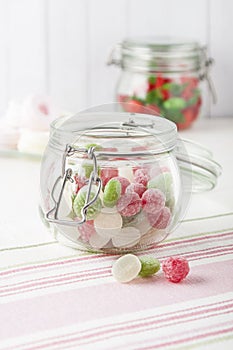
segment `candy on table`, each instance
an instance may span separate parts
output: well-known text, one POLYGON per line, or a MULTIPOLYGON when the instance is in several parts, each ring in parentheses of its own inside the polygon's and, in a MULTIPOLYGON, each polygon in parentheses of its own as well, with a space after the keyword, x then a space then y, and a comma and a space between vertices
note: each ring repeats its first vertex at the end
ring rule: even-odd
POLYGON ((128 217, 129 216, 133 216, 137 214, 141 209, 141 200, 138 194, 134 192, 129 192, 131 193, 126 193, 122 196, 120 198, 118 201, 116 206, 119 213, 124 216, 128 217))
POLYGON ((134 227, 133 227, 127 226, 129 227, 125 227, 118 231, 112 238, 112 242, 114 246, 114 247, 121 248, 128 248, 132 247, 138 243, 140 239, 141 235, 139 231, 134 227))
POLYGON ((162 264, 162 268, 166 278, 170 281, 175 283, 179 283, 181 281, 188 275, 189 271, 189 266, 188 262, 185 258, 179 257, 168 257, 162 264))
POLYGON ((100 179, 101 177, 103 187, 105 187, 108 181, 114 177, 117 177, 118 175, 118 169, 109 167, 110 168, 102 168, 100 171, 100 179))
POLYGON ((89 238, 96 233, 94 226, 94 222, 93 220, 89 220, 84 223, 78 226, 78 230, 80 234, 80 238, 85 242, 87 242, 91 239, 89 238))
POLYGON ((165 196, 163 192, 158 189, 150 188, 143 193, 142 198, 142 206, 143 210, 150 214, 156 214, 162 210, 164 208, 165 204, 165 196))
POLYGON ((141 183, 131 183, 126 189, 126 193, 134 192, 138 194, 140 198, 141 198, 143 194, 146 190, 147 188, 141 183))
POLYGON ((141 267, 141 269, 139 273, 139 276, 144 277, 148 277, 153 275, 157 273, 160 269, 160 264, 159 260, 151 256, 142 256, 144 257, 140 257, 141 267))
MULTIPOLYGON (((83 186, 76 196, 73 202, 73 207, 74 213, 78 216, 76 217, 81 217, 81 211, 85 204, 88 187, 89 186, 83 186)), ((96 217, 101 210, 102 206, 102 203, 100 198, 96 198, 98 199, 87 209, 87 220, 91 220, 96 217)), ((96 193, 93 187, 90 196, 90 200, 91 200, 95 197, 96 193)))
POLYGON ((121 183, 117 178, 113 178, 107 182, 104 189, 103 202, 106 207, 114 207, 120 197, 122 189, 121 183))
POLYGON ((116 176, 118 177, 114 177, 109 181, 114 180, 116 180, 120 182, 121 186, 121 194, 124 194, 126 190, 126 188, 130 185, 130 181, 126 178, 121 176, 116 176))
POLYGON ((115 279, 119 282, 122 283, 126 283, 131 281, 137 277, 141 269, 141 263, 138 257, 132 254, 128 254, 121 256, 113 265, 112 270, 112 274, 115 279))
POLYGON ((122 226, 122 218, 120 214, 116 211, 109 212, 105 210, 107 208, 103 208, 102 210, 95 219, 94 221, 94 225, 95 229, 99 236, 109 239, 113 237, 118 233, 122 226))
POLYGON ((90 236, 89 240, 89 244, 92 245, 90 246, 96 249, 100 249, 107 245, 110 239, 108 237, 104 237, 99 235, 96 233, 94 233, 94 234, 90 236))
POLYGON ((171 212, 169 208, 165 207, 157 214, 148 214, 148 219, 152 227, 156 228, 157 229, 164 229, 168 227, 170 223, 171 219, 171 212))

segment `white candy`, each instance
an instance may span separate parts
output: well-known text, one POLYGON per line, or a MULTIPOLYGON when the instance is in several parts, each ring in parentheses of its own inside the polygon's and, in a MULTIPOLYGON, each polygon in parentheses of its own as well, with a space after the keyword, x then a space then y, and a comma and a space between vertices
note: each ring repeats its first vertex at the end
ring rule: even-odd
POLYGON ((145 235, 151 228, 151 225, 148 220, 147 217, 143 211, 142 212, 138 214, 135 220, 135 223, 133 223, 133 226, 140 231, 141 236, 145 235))
POLYGON ((112 272, 113 276, 118 282, 125 283, 130 281, 137 277, 141 269, 141 263, 138 257, 132 254, 128 254, 119 258, 114 264, 112 268, 112 272))
POLYGON ((102 237, 108 238, 109 239, 113 237, 118 233, 122 226, 122 218, 120 214, 116 212, 111 213, 102 212, 101 210, 101 213, 95 218, 94 222, 94 226, 97 233, 102 237))
POLYGON ((119 167, 119 176, 126 178, 131 182, 133 182, 134 177, 132 167, 128 166, 123 166, 125 167, 119 167))
POLYGON ((140 231, 133 227, 124 227, 113 237, 112 238, 112 242, 115 247, 120 248, 122 247, 123 248, 131 247, 138 243, 140 239, 141 236, 140 231))
POLYGON ((100 249, 104 247, 109 241, 109 238, 107 237, 102 237, 96 233, 92 235, 91 236, 89 240, 89 243, 93 248, 100 249))

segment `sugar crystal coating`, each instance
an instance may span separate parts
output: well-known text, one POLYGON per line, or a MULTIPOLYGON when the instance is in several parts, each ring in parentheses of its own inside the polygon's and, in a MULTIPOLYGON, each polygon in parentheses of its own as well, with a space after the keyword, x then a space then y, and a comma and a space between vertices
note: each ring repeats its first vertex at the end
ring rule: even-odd
POLYGON ((141 209, 141 200, 138 194, 133 192, 131 193, 127 193, 120 198, 117 203, 117 209, 122 216, 127 216, 125 217, 136 215, 141 209))
POLYGON ((143 184, 139 183, 131 183, 126 189, 127 194, 129 192, 134 192, 138 194, 140 198, 141 198, 143 194, 146 190, 147 189, 143 184))
POLYGON ((153 275, 159 271, 160 269, 160 264, 159 260, 151 256, 144 256, 139 258, 142 266, 139 275, 142 277, 148 277, 153 275))
POLYGON ((121 186, 121 194, 124 194, 126 190, 126 188, 130 185, 130 181, 126 178, 121 176, 116 176, 118 177, 113 177, 112 180, 116 180, 120 182, 121 186))
POLYGON ((189 271, 189 266, 188 262, 185 258, 179 257, 175 256, 177 257, 170 257, 165 260, 162 264, 162 268, 166 278, 170 281, 175 283, 179 283, 180 282, 188 275, 189 271))
POLYGON ((105 168, 101 169, 100 174, 100 179, 101 177, 103 187, 106 186, 107 182, 114 177, 118 176, 118 169, 109 167, 110 168, 105 168))
POLYGON ((108 181, 104 189, 104 191, 103 202, 106 207, 114 207, 120 197, 121 193, 121 184, 118 180, 114 179, 110 179, 112 180, 108 181))
POLYGON ((141 263, 138 257, 132 254, 128 254, 121 256, 113 265, 112 270, 112 274, 115 279, 119 282, 124 283, 130 282, 132 280, 137 277, 141 269, 141 263))
POLYGON ((142 206, 145 211, 150 214, 153 214, 157 213, 162 210, 165 205, 165 195, 160 190, 156 189, 150 188, 143 193, 142 198, 142 206))
POLYGON ((170 223, 171 219, 171 212, 169 208, 168 207, 164 207, 161 211, 156 214, 148 214, 148 219, 152 227, 156 228, 157 229, 163 229, 167 228, 170 223))
MULTIPOLYGON (((87 186, 85 186, 81 188, 81 189, 78 193, 73 202, 73 206, 74 212, 77 216, 77 217, 81 217, 81 211, 85 204, 87 193, 87 186)), ((97 216, 101 209, 102 205, 101 199, 99 198, 97 198, 95 202, 91 205, 89 207, 87 210, 87 220, 91 220, 95 217, 97 216)), ((90 193, 90 200, 92 200, 95 196, 96 194, 94 190, 90 193)))

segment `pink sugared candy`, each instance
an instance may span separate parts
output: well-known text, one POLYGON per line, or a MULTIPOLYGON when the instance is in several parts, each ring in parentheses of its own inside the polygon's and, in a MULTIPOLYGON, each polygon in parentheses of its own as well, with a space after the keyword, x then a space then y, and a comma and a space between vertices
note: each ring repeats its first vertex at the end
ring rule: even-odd
POLYGON ((130 181, 126 178, 124 177, 118 176, 111 179, 118 180, 120 182, 121 186, 121 194, 125 194, 126 188, 130 185, 130 181))
POLYGON ((165 206, 165 196, 163 192, 158 189, 150 188, 143 193, 142 198, 142 206, 145 212, 151 214, 156 214, 162 210, 165 206))
POLYGON ((84 242, 88 242, 91 236, 95 234, 96 232, 94 226, 94 222, 93 220, 89 220, 78 227, 78 229, 80 233, 80 237, 84 242))
POLYGON ((181 282, 188 274, 190 269, 189 266, 188 262, 185 258, 179 257, 175 256, 177 257, 170 257, 165 260, 162 264, 162 269, 167 279, 172 282, 177 283, 181 282))
POLYGON ((147 173, 147 169, 139 169, 135 171, 134 178, 134 182, 142 184, 145 186, 147 186, 148 180, 149 182, 149 177, 147 173))
POLYGON ((139 183, 131 183, 126 189, 126 193, 134 192, 138 194, 140 198, 141 198, 143 194, 146 190, 146 188, 143 184, 139 183))
POLYGON ((147 216, 151 226, 157 229, 163 229, 167 228, 171 220, 171 212, 169 208, 168 207, 164 207, 162 210, 154 214, 148 214, 147 216))
POLYGON ((79 193, 78 192, 81 188, 87 184, 88 180, 87 178, 79 176, 80 175, 75 175, 74 177, 76 186, 75 191, 75 193, 79 193))
POLYGON ((114 168, 112 168, 108 167, 110 168, 105 168, 101 169, 100 175, 102 182, 103 186, 105 186, 109 180, 113 178, 113 177, 117 177, 118 175, 118 170, 114 168))
POLYGON ((127 217, 136 215, 141 209, 141 200, 138 194, 134 192, 130 193, 126 193, 122 196, 120 198, 118 201, 116 206, 118 211, 122 216, 126 216, 127 217))

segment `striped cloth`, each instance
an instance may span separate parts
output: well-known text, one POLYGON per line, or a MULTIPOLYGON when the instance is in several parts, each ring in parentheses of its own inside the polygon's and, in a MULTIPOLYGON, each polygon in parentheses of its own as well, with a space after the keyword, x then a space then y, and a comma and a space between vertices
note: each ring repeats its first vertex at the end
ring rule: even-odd
POLYGON ((166 281, 162 273, 147 279, 138 278, 127 284, 118 284, 111 275, 111 266, 117 256, 89 254, 79 253, 58 243, 51 237, 41 243, 1 249, 0 292, 0 349, 8 350, 67 349, 99 349, 103 350, 122 349, 146 350, 153 349, 233 349, 233 211, 229 213, 184 220, 175 232, 157 247, 143 253, 155 256, 161 260, 172 255, 185 256, 190 261, 191 272, 181 284, 174 284, 166 281))

